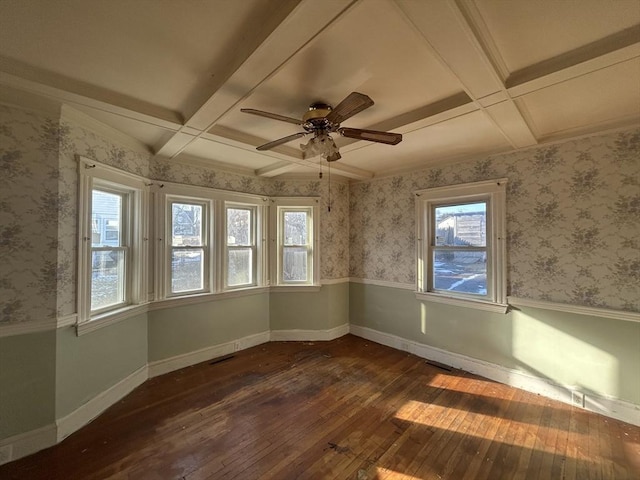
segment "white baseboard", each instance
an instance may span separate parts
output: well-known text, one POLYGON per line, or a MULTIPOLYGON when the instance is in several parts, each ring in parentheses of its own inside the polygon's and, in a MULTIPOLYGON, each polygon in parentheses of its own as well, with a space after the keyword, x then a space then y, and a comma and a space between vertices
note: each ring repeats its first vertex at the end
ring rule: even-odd
MULTIPOLYGON (((350 333, 357 336, 400 350, 462 370, 517 388, 544 396, 551 399, 574 405, 573 392, 579 390, 572 386, 557 384, 549 379, 537 377, 526 372, 521 371, 450 352, 380 331, 356 325, 350 325, 350 333)), ((640 426, 640 406, 635 404, 611 397, 607 397, 591 393, 584 392, 584 409, 635 425, 640 426)))
POLYGON ((13 461, 54 445, 57 443, 56 432, 56 424, 51 424, 40 428, 16 435, 0 440, 0 465, 13 461))
POLYGON ((108 408, 123 398, 136 388, 147 380, 148 376, 147 366, 145 365, 111 387, 96 396, 69 414, 57 420, 57 441, 59 442, 89 423, 108 408))
POLYGON ((303 330, 299 329, 283 330, 271 330, 270 341, 327 341, 335 339, 345 335, 350 332, 349 324, 345 324, 326 330, 303 330))
POLYGON ((225 343, 216 345, 195 351, 179 355, 169 358, 152 362, 148 364, 149 378, 151 378, 209 360, 265 343, 269 342, 270 338, 270 332, 266 331, 257 334, 251 335, 225 343))

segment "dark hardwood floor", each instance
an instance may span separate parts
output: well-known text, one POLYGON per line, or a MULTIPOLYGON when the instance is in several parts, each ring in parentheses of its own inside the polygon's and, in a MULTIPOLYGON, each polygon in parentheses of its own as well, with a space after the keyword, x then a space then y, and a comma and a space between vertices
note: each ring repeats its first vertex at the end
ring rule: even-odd
POLYGON ((427 364, 423 359, 349 335, 330 342, 274 342, 240 352, 227 360, 200 364, 149 380, 90 424, 56 446, 0 467, 0 479, 236 479, 492 479, 640 479, 640 428, 614 420, 459 371, 449 371, 427 364))

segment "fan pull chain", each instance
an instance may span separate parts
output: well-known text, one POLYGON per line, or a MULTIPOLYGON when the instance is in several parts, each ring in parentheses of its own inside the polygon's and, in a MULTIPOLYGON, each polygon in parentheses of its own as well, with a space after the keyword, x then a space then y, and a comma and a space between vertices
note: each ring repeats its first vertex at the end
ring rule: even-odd
POLYGON ((331 212, 331 163, 328 163, 328 212, 331 212))

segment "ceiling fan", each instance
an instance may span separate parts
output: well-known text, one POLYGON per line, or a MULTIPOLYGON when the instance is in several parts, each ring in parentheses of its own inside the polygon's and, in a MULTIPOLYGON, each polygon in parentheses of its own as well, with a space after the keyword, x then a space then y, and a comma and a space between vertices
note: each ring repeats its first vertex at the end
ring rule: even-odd
POLYGON ((330 133, 338 133, 345 137, 392 145, 398 144, 402 139, 402 134, 380 131, 341 127, 340 124, 344 121, 374 104, 373 100, 366 95, 356 92, 352 92, 334 108, 330 105, 322 102, 317 102, 310 105, 309 109, 300 120, 290 117, 254 109, 241 109, 242 112, 265 117, 302 126, 303 131, 264 144, 257 147, 259 151, 267 150, 310 134, 314 135, 306 145, 300 145, 306 157, 321 155, 329 162, 339 160, 341 156, 330 133))

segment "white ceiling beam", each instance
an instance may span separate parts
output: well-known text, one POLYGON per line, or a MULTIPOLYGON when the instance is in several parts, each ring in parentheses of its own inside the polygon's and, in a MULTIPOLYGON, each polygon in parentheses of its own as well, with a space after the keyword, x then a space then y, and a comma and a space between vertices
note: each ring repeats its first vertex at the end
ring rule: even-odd
MULTIPOLYGON (((246 150, 255 151, 255 147, 270 142, 268 140, 229 128, 217 125, 210 129, 207 133, 202 135, 202 138, 209 139, 217 142, 235 146, 246 150)), ((285 156, 297 160, 303 159, 303 154, 301 150, 283 144, 269 150, 269 152, 278 153, 285 156)))
MULTIPOLYGON (((521 148, 537 144, 537 140, 532 129, 510 96, 504 83, 509 73, 506 65, 495 42, 476 5, 473 1, 453 0, 448 0, 448 5, 455 14, 458 20, 458 24, 474 46, 475 53, 482 61, 494 79, 501 95, 505 97, 504 101, 493 104, 486 101, 486 96, 484 102, 474 98, 484 112, 514 148, 521 148)), ((467 82, 473 82, 472 78, 463 78, 467 82)))
POLYGON ((295 164, 290 162, 285 161, 277 163, 255 170, 255 175, 263 177, 272 177, 280 175, 289 172, 295 168, 295 164))
POLYGON ((0 56, 0 84, 37 94, 65 103, 83 106, 110 113, 138 121, 172 131, 177 131, 183 123, 182 117, 176 112, 163 108, 79 81, 50 72, 25 65, 12 59, 0 56))
POLYGON ((203 103, 185 123, 185 127, 192 127, 202 132, 189 141, 183 136, 181 145, 176 141, 168 149, 160 148, 159 154, 172 157, 178 154, 192 142, 209 131, 224 114, 233 108, 256 88, 273 75, 299 51, 334 21, 347 9, 354 4, 355 0, 338 0, 330 2, 318 2, 314 0, 303 0, 271 33, 258 47, 247 55, 225 82, 203 103))
POLYGON ((544 88, 603 69, 640 57, 640 26, 621 32, 625 36, 617 35, 611 36, 587 46, 531 66, 516 72, 508 78, 506 84, 509 95, 513 98, 517 98, 544 88), (632 39, 636 42, 627 42, 632 39))
POLYGON ((406 21, 423 39, 426 45, 443 66, 458 79, 464 90, 477 109, 481 110, 515 149, 537 143, 534 135, 515 105, 509 109, 501 107, 487 111, 488 106, 505 101, 510 101, 504 82, 508 72, 483 20, 473 3, 463 3, 452 0, 441 2, 415 2, 408 0, 395 0, 406 21))

